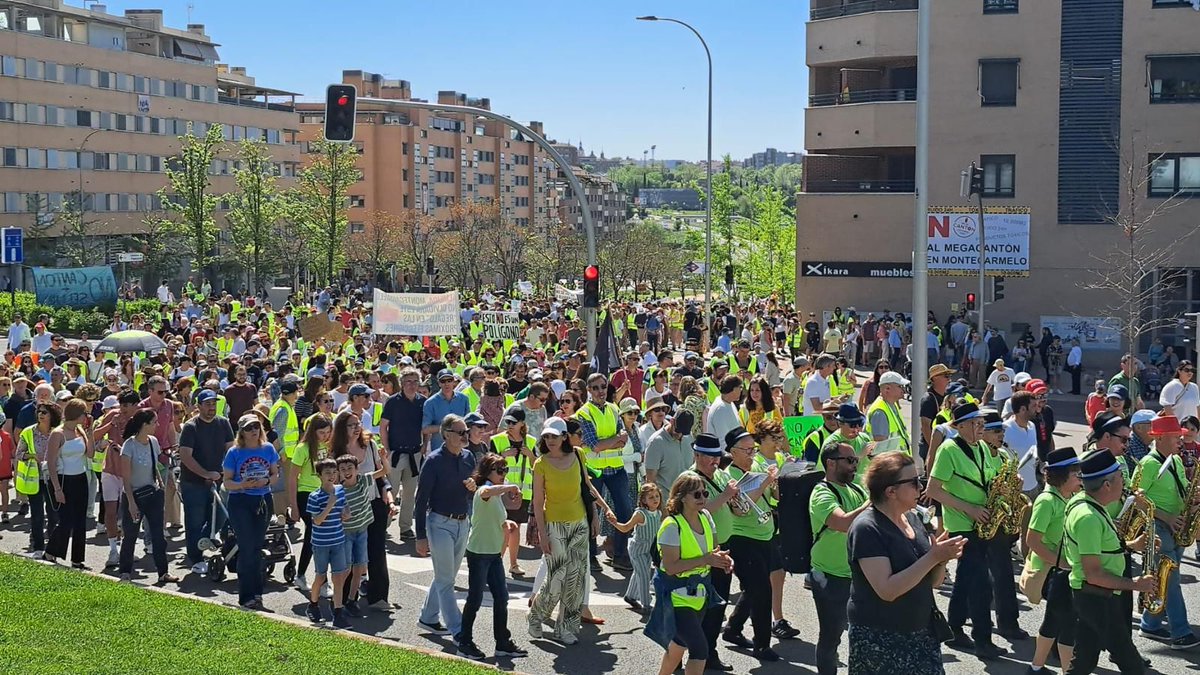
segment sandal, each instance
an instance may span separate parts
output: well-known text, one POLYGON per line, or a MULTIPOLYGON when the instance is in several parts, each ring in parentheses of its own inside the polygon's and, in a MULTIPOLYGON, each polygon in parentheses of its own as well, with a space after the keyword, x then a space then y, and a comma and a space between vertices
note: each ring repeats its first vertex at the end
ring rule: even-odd
POLYGON ((528 575, 524 572, 520 567, 512 566, 509 571, 511 576, 515 578, 522 578, 528 575))

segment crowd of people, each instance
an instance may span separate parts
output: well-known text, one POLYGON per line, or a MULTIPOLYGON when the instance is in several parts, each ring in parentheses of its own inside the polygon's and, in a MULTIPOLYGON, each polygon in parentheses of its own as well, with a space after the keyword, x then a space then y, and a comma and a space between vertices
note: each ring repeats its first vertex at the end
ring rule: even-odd
POLYGON ((1148 599, 1139 634, 1184 650, 1200 645, 1189 626, 1176 568, 1157 575, 1160 559, 1178 561, 1196 530, 1197 387, 1191 362, 1179 360, 1154 412, 1145 408, 1138 360, 1130 354, 1110 382, 1100 381, 1085 405, 1092 432, 1086 448, 1055 447, 1051 394, 1064 367, 1080 382, 1075 348, 1055 367, 1056 337, 1008 349, 999 330, 981 335, 960 315, 941 328, 931 315, 929 390, 915 393, 922 428, 910 430, 900 402, 909 394, 910 317, 834 311, 824 321, 772 300, 718 306, 708 321, 695 304, 670 300, 609 307, 621 352, 609 372, 599 372, 584 348, 579 312, 571 303, 527 298, 520 306, 521 339, 484 341, 479 311, 511 307, 503 297, 462 303, 460 335, 375 336, 362 291, 326 288, 277 308, 258 296, 219 294, 189 282, 178 294, 160 288, 161 311, 155 316, 114 316, 112 328, 152 331, 166 344, 163 350, 111 352, 56 333, 52 316, 14 317, 0 373, 0 520, 27 528, 31 557, 86 569, 90 527, 109 545, 105 568, 124 581, 140 575, 134 553, 141 538, 158 584, 176 584, 167 543, 183 527, 183 570, 210 576, 211 551, 235 541, 238 603, 263 611, 265 551, 273 536, 290 537, 299 549, 294 571, 307 619, 345 629, 369 612, 401 612, 389 597, 388 540, 407 542, 432 561, 433 581, 415 619, 422 633, 450 636, 463 658, 486 659, 474 625, 486 589, 491 598, 495 658, 526 656, 509 626, 507 577, 528 579, 521 565, 540 555, 524 634, 575 645, 583 624, 604 624, 589 608, 590 575, 606 565, 629 578, 623 600, 647 618, 645 634, 664 649, 659 673, 730 671, 717 647, 737 648, 764 662, 778 661, 773 643, 801 636, 788 617, 814 610, 820 627, 813 651, 819 673, 837 672, 839 645, 847 635, 850 673, 941 673, 943 644, 989 661, 1005 652, 992 635, 1014 642, 1032 638, 1019 624, 1017 592, 1047 605, 1029 670, 1042 673, 1054 649, 1065 672, 1088 673, 1106 649, 1124 674, 1145 671, 1128 629, 1135 590, 1148 599), (304 339, 298 321, 321 312, 342 326, 342 338, 304 339), (787 583, 811 589, 814 609, 784 605, 787 583), (821 422, 801 439, 787 437, 784 420, 801 415, 821 422), (1140 531, 1124 527, 1132 502, 1156 508, 1140 531), (468 592, 461 612, 455 598, 455 580, 466 561, 468 592), (934 603, 934 588, 953 584, 946 615, 934 603), (787 575, 801 540, 804 581, 787 575), (1040 357, 1045 380, 1028 372, 1040 357))

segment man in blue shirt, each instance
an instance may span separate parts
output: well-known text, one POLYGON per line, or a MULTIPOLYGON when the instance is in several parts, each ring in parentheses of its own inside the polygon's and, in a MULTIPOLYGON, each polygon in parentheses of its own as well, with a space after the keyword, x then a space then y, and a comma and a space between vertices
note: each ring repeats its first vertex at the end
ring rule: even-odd
POLYGON ((453 414, 464 417, 470 412, 467 395, 460 393, 456 393, 457 376, 449 369, 443 369, 437 373, 437 380, 440 391, 436 395, 432 395, 424 402, 423 409, 422 431, 424 436, 430 439, 430 451, 438 449, 442 443, 441 437, 438 433, 443 421, 448 415, 453 414))
POLYGON ((475 469, 475 460, 472 453, 464 451, 469 433, 465 420, 459 415, 451 414, 446 416, 439 427, 439 435, 443 442, 442 447, 429 455, 421 470, 416 505, 417 556, 432 555, 434 576, 418 621, 419 626, 435 635, 456 635, 461 628, 462 617, 455 598, 454 583, 465 554, 469 530, 468 510, 476 487, 471 477, 475 469))

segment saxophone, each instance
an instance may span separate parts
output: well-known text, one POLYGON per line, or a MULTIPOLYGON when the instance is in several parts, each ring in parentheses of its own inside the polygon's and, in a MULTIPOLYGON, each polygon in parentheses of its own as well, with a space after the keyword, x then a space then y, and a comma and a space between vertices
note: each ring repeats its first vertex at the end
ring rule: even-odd
POLYGON ((987 523, 976 523, 975 531, 981 539, 990 540, 1002 529, 1009 534, 1019 534, 1024 514, 1031 506, 1029 499, 1022 492, 1023 482, 1017 469, 1017 462, 1006 460, 990 483, 984 507, 991 514, 987 523))
POLYGON ((1118 535, 1123 543, 1137 538, 1148 526, 1152 531, 1155 506, 1152 502, 1144 497, 1136 497, 1140 487, 1142 476, 1142 468, 1139 463, 1133 474, 1130 483, 1127 487, 1127 503, 1115 524, 1118 535))
POLYGON ((1200 507, 1195 503, 1200 492, 1200 469, 1197 469, 1193 474, 1185 495, 1182 526, 1179 532, 1175 537, 1177 547, 1184 549, 1188 548, 1195 542, 1200 529, 1200 507))
POLYGON ((1146 539, 1142 554, 1143 568, 1154 580, 1154 591, 1150 593, 1141 593, 1139 597, 1139 609, 1154 615, 1161 615, 1165 610, 1168 577, 1177 565, 1171 558, 1160 554, 1154 525, 1156 507, 1153 501, 1138 493, 1142 476, 1142 469, 1139 464, 1131 480, 1129 496, 1115 525, 1119 537, 1123 543, 1145 535, 1146 539))

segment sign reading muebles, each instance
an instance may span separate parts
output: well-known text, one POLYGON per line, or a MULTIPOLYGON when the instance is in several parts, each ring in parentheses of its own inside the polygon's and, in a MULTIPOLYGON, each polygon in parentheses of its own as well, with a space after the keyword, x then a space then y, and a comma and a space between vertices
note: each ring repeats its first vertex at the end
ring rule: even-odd
POLYGON ((913 274, 911 262, 861 262, 839 261, 803 261, 801 268, 801 277, 836 277, 859 278, 911 278, 913 274))

